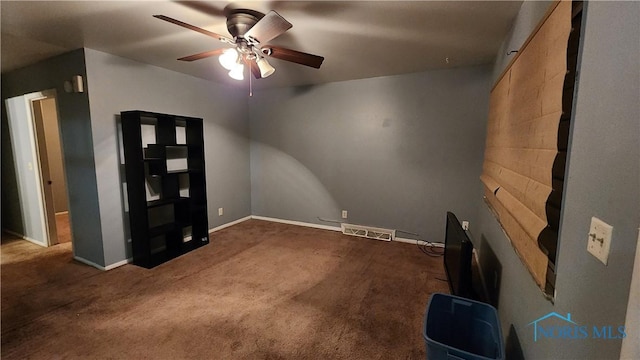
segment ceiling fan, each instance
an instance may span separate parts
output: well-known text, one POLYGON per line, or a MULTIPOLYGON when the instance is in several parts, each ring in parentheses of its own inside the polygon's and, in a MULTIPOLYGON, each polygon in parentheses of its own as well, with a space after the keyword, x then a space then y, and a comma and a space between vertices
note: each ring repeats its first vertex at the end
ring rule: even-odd
POLYGON ((229 76, 237 80, 244 80, 244 65, 248 66, 255 78, 259 79, 268 77, 275 72, 275 68, 271 66, 265 57, 271 57, 319 69, 325 57, 323 57, 281 47, 267 44, 271 40, 279 36, 292 27, 290 23, 273 10, 266 14, 257 11, 246 9, 225 9, 227 28, 232 38, 209 31, 163 15, 153 15, 154 17, 206 35, 232 46, 231 48, 213 50, 179 58, 182 61, 193 61, 219 55, 219 61, 229 72, 229 76))

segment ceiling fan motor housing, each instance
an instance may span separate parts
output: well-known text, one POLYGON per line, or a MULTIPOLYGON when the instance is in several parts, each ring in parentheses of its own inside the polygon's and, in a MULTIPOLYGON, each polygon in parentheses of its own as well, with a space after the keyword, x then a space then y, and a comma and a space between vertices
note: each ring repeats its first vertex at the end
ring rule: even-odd
POLYGON ((227 28, 230 34, 235 38, 243 38, 245 33, 255 25, 263 16, 265 15, 257 11, 246 9, 237 9, 230 12, 227 17, 227 28))
MULTIPOLYGON (((152 15, 156 18, 200 33, 235 47, 233 62, 242 65, 242 62, 249 65, 253 74, 257 78, 265 78, 275 71, 263 56, 267 56, 319 69, 323 61, 323 57, 281 47, 268 45, 269 41, 281 35, 293 26, 289 22, 276 12, 272 10, 266 15, 258 11, 247 9, 230 9, 228 5, 224 12, 227 18, 227 29, 232 38, 212 32, 164 15, 152 15)), ((217 49, 183 57, 177 60, 192 61, 219 55, 223 58, 227 52, 225 49, 217 49)))

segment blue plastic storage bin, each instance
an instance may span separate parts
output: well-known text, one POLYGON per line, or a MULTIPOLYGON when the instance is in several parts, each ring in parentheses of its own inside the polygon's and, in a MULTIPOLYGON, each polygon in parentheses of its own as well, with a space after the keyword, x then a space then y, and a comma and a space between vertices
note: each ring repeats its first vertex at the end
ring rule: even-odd
POLYGON ((462 359, 469 360, 485 360, 504 359, 504 344, 499 321, 496 309, 491 305, 448 294, 435 293, 431 295, 426 311, 423 332, 426 345, 427 359, 432 360, 462 359))

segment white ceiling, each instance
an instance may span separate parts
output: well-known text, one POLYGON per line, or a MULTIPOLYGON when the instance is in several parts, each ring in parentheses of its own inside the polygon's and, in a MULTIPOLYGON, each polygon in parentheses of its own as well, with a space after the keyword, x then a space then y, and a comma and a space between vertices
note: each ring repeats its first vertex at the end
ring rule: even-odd
POLYGON ((266 13, 273 9, 294 25, 289 31, 268 43, 326 57, 319 70, 276 59, 269 60, 277 70, 271 77, 253 82, 258 87, 304 85, 416 72, 425 70, 491 63, 521 5, 521 1, 255 1, 214 2, 140 1, 4 1, 0 2, 1 20, 1 72, 9 71, 82 46, 213 81, 237 84, 213 58, 189 62, 176 61, 180 57, 223 47, 223 43, 196 32, 153 18, 153 14, 162 14, 223 35, 228 35, 222 10, 228 5, 237 8, 249 8, 266 13))

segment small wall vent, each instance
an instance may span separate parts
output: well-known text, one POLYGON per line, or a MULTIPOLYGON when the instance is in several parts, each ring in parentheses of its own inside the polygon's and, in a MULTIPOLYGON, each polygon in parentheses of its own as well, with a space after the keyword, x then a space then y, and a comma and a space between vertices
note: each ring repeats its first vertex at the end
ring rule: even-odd
POLYGON ((395 230, 379 228, 371 227, 342 223, 341 226, 343 234, 361 237, 378 240, 386 241, 390 241, 394 240, 395 236, 395 230))

